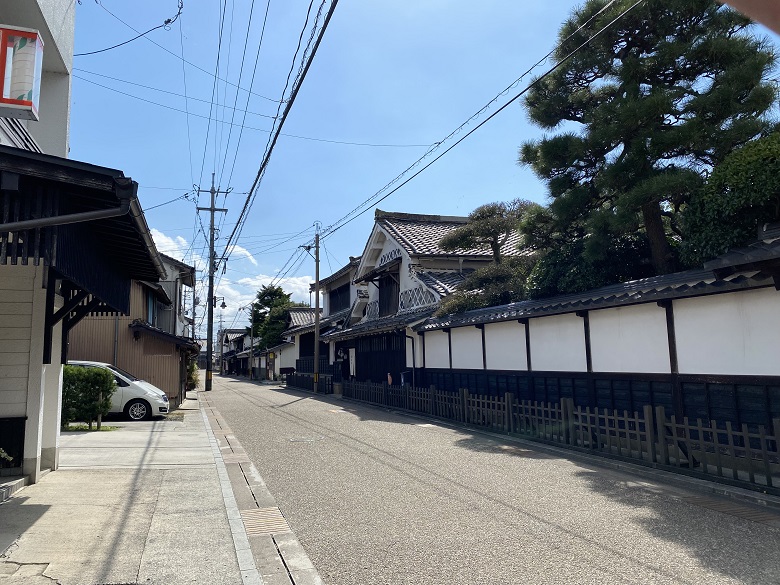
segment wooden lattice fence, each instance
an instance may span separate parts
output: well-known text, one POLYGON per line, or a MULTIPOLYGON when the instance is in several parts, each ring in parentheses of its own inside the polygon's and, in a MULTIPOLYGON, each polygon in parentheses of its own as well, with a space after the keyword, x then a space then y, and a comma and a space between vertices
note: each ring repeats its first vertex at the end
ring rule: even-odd
POLYGON ((572 398, 563 398, 558 402, 518 401, 511 392, 501 397, 471 394, 466 388, 455 392, 443 392, 432 386, 428 388, 344 381, 343 397, 387 407, 414 412, 499 432, 514 434, 604 456, 622 459, 772 493, 780 496, 780 454, 778 450, 780 419, 774 419, 772 429, 761 425, 751 429, 746 425, 733 429, 731 422, 677 420, 674 415, 667 416, 664 407, 645 405, 640 413, 575 406, 572 398))

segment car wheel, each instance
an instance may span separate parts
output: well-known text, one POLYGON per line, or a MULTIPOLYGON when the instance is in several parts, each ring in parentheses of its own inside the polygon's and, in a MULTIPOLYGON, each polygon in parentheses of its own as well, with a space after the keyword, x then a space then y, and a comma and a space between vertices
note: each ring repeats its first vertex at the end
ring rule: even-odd
POLYGON ((149 403, 140 399, 133 399, 125 406, 125 415, 131 420, 147 420, 151 418, 152 412, 149 403))

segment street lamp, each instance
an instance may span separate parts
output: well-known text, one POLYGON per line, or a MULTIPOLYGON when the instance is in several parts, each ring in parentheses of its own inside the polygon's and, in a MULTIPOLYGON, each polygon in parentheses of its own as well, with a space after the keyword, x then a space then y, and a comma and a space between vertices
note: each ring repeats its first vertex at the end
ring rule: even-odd
POLYGON ((224 297, 220 297, 214 296, 213 299, 212 303, 214 308, 216 308, 218 299, 219 300, 223 300, 220 306, 221 309, 226 309, 227 307, 224 297))

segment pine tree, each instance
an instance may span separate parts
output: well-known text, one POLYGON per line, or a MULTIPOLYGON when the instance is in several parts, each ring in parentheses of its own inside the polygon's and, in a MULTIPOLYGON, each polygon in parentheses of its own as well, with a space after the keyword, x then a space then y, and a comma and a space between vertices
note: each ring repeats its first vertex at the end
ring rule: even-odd
POLYGON ((564 233, 568 224, 582 225, 585 253, 605 239, 640 233, 649 242, 650 260, 656 273, 667 273, 678 268, 676 245, 684 235, 679 224, 679 211, 701 186, 707 173, 733 150, 762 134, 771 126, 765 115, 776 99, 775 87, 766 79, 774 64, 774 55, 767 42, 749 35, 750 22, 738 13, 711 0, 647 0, 610 26, 606 25, 634 2, 622 0, 599 15, 607 0, 589 0, 562 25, 556 58, 563 58, 599 30, 608 27, 529 92, 525 104, 532 120, 547 130, 559 129, 559 133, 521 146, 520 163, 529 165, 549 186, 551 216, 560 224, 554 229, 564 233))

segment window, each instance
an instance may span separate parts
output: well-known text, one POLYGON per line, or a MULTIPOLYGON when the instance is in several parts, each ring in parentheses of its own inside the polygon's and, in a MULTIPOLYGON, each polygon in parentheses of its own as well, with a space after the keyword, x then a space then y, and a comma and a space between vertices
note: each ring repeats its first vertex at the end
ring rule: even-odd
POLYGON ((332 314, 342 310, 348 309, 350 305, 350 284, 348 283, 329 292, 329 313, 332 314))
POLYGON ((146 321, 151 325, 156 326, 156 307, 157 303, 153 291, 146 289, 146 321))
POLYGON ((384 274, 379 279, 379 317, 394 315, 398 312, 400 287, 399 280, 399 272, 384 274))

